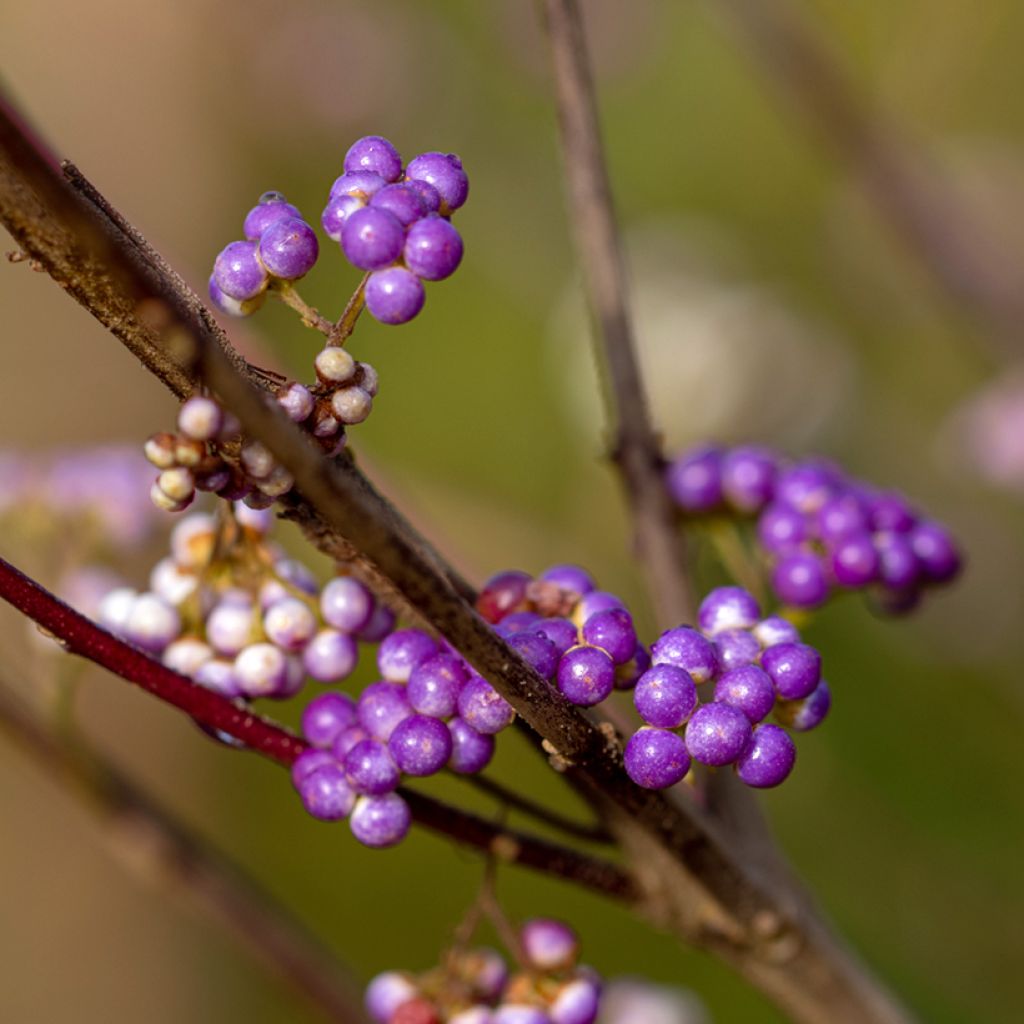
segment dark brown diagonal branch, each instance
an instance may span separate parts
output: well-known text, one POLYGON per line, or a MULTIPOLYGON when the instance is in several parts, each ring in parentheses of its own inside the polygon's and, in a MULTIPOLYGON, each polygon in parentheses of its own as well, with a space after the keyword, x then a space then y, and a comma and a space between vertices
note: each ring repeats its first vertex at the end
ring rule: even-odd
POLYGON ((94 810, 116 852, 144 881, 184 891, 201 911, 223 926, 253 958, 291 985, 328 1020, 345 1024, 365 1021, 360 986, 314 935, 240 867, 180 822, 98 752, 77 741, 74 746, 58 738, 13 695, 11 687, 0 679, 0 729, 38 765, 94 810))
POLYGON ((571 0, 544 0, 551 43, 564 164, 578 255, 593 323, 595 353, 602 380, 614 456, 632 514, 634 543, 653 598, 657 620, 663 628, 692 621, 694 608, 686 575, 679 570, 684 556, 682 536, 676 527, 676 515, 662 482, 663 458, 650 420, 633 335, 625 268, 604 156, 581 22, 576 3, 571 0))

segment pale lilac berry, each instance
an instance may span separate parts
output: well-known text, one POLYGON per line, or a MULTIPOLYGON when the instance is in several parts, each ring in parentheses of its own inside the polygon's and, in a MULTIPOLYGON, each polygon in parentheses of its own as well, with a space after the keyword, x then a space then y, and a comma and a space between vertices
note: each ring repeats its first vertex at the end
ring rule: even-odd
POLYGON ((320 595, 320 607, 323 618, 329 625, 348 633, 358 633, 368 625, 373 614, 375 606, 374 597, 365 585, 353 577, 339 576, 329 581, 324 587, 320 595))
POLYGON ((285 650, 293 653, 300 651, 310 642, 317 630, 317 619, 308 604, 298 598, 287 597, 271 605, 265 612, 263 619, 263 626, 268 639, 273 643, 285 650))
POLYGON ((437 653, 438 645, 432 638, 422 631, 414 629, 406 629, 393 632, 382 641, 377 653, 377 664, 383 678, 391 682, 402 683, 407 682, 413 669, 423 661, 437 653))
POLYGON ((404 267, 395 266, 373 272, 367 281, 365 296, 367 309, 375 319, 384 324, 397 325, 410 321, 422 310, 425 300, 425 291, 419 277, 404 267))
POLYGON ((218 310, 227 315, 235 317, 244 317, 250 315, 261 307, 266 297, 266 292, 262 291, 253 298, 248 300, 237 300, 223 292, 213 275, 208 280, 208 293, 211 301, 218 310))
POLYGON ((193 677, 202 665, 213 657, 213 650, 209 645, 194 637, 184 637, 173 641, 164 649, 161 659, 165 666, 181 674, 193 677))
POLYGON ((736 763, 737 774, 744 783, 755 788, 769 788, 779 785, 790 773, 796 760, 796 749, 792 739, 784 729, 770 723, 757 726, 753 731, 751 739, 736 763))
POLYGON ((379 1024, 389 1024, 391 1018, 398 1007, 414 998, 420 993, 409 975, 401 972, 389 971, 374 977, 366 989, 364 1000, 366 1009, 372 1019, 379 1024))
POLYGON ((592 1024, 596 1020, 600 1004, 600 987, 593 977, 581 976, 566 981, 559 989, 547 1011, 552 1024, 592 1024))
POLYGON ((194 681, 198 684, 225 697, 232 698, 242 695, 242 691, 234 672, 233 664, 229 661, 213 658, 201 664, 194 676, 194 681))
POLYGON ((328 345, 317 353, 314 359, 314 367, 318 378, 328 384, 335 385, 347 382, 353 378, 356 372, 356 362, 350 353, 345 349, 336 345, 328 345))
POLYGON ((218 404, 208 397, 196 395, 186 401, 179 411, 177 422, 179 431, 191 440, 206 441, 214 439, 222 428, 224 420, 223 412, 218 404))
POLYGON ((587 594, 596 589, 596 585, 590 574, 580 566, 569 564, 559 564, 546 569, 539 577, 542 581, 553 583, 563 589, 583 595, 587 594))
POLYGON ((554 973, 571 969, 576 964, 579 953, 579 940, 572 928, 562 921, 548 918, 536 918, 525 921, 520 931, 520 945, 526 961, 538 971, 554 973))
POLYGON ((297 789, 302 780, 314 770, 326 764, 336 764, 336 759, 329 751, 315 748, 306 748, 295 760, 292 764, 290 772, 293 784, 297 789))
POLYGON ((351 214, 367 206, 366 200, 359 194, 353 194, 341 193, 330 198, 321 215, 321 224, 326 235, 334 241, 340 243, 345 222, 351 214))
POLYGON ((448 277, 459 267, 463 254, 463 242, 458 230, 448 221, 439 215, 434 214, 418 220, 408 228, 402 256, 407 267, 420 278, 431 281, 439 281, 448 277))
POLYGON ((373 404, 373 399, 368 393, 358 386, 348 386, 335 391, 331 397, 331 409, 336 418, 342 423, 348 425, 354 425, 365 421, 372 410, 373 404))
POLYGON ((312 414, 315 403, 312 395, 307 387, 297 382, 294 382, 282 388, 277 395, 277 400, 291 420, 298 423, 304 422, 312 414))
POLYGON ((261 697, 272 696, 288 684, 288 664, 285 654, 275 645, 268 643, 256 643, 244 648, 235 659, 234 672, 242 692, 249 697, 261 697))
POLYGON ((411 815, 408 805, 401 797, 394 793, 390 793, 383 796, 362 796, 356 802, 349 820, 351 831, 358 841, 369 847, 382 848, 393 846, 402 840, 408 833, 411 823, 411 815))
POLYGON ((349 634, 333 629, 322 629, 314 635, 302 652, 302 658, 305 671, 310 677, 321 683, 335 683, 347 678, 355 669, 358 659, 358 648, 355 641, 349 634))
POLYGON ((134 600, 128 609, 123 628, 124 635, 130 642, 152 654, 160 654, 181 632, 181 620, 178 611, 159 596, 151 593, 143 593, 134 600))

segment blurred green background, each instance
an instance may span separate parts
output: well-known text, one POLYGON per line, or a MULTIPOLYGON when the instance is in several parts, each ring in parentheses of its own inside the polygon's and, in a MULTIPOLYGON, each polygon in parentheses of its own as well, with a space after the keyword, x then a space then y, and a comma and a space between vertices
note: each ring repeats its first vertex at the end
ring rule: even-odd
MULTIPOLYGON (((864 200, 858 180, 807 137, 715 12, 715 4, 586 2, 611 169, 630 253, 640 330, 657 413, 671 448, 710 435, 830 454, 876 482, 902 488, 964 538, 970 573, 908 621, 875 621, 855 598, 831 607, 811 626, 836 696, 825 728, 800 739, 800 767, 783 789, 762 796, 782 843, 840 930, 926 1021, 1019 1021, 1024 767, 1020 753, 1024 541, 1020 500, 979 480, 955 410, 1008 368, 973 323, 938 292, 864 200)), ((279 188, 315 222, 348 145, 363 133, 387 134, 407 157, 434 147, 459 152, 471 176, 471 199, 457 219, 468 253, 455 278, 429 288, 426 312, 401 330, 362 320, 350 348, 382 375, 375 415, 351 435, 370 472, 472 580, 504 567, 579 560, 637 607, 647 635, 654 628, 629 549, 618 490, 602 460, 603 435, 569 239, 543 38, 531 3, 248 1, 7 5, 0 48, 4 79, 34 122, 197 287, 261 191, 279 188)), ((4 742, 0 747, 0 1002, 9 1021, 303 1021, 314 1017, 181 900, 138 884, 109 857, 89 816, 4 742)), ((479 859, 419 832, 395 852, 375 853, 304 815, 279 769, 215 747, 179 716, 95 673, 81 695, 82 726, 143 783, 262 878, 365 977, 388 966, 429 966, 478 885, 479 859)), ((1024 105, 1020 100, 1024 8, 1007 0, 805 5, 850 66, 858 87, 907 130, 1016 254, 1024 253, 1024 105)), ((26 266, 0 266, 5 358, 0 444, 29 448, 142 438, 171 424, 175 405, 87 315, 26 266)), ((500 887, 511 914, 559 913, 579 925, 587 959, 607 974, 637 973, 694 987, 717 1021, 776 1021, 780 1016, 725 969, 592 896, 510 869, 500 887)), ((284 308, 270 308, 228 329, 252 357, 305 379, 316 342, 284 308)), ((328 315, 337 315, 358 278, 329 242, 301 292, 328 315)), ((504 741, 494 773, 564 802, 562 788, 513 736, 504 741)), ((24 623, 1 609, 8 664, 29 671, 24 623)), ((159 552, 158 543, 127 570, 140 585, 159 552)), ((466 788, 446 781, 430 791, 461 798, 466 788)))

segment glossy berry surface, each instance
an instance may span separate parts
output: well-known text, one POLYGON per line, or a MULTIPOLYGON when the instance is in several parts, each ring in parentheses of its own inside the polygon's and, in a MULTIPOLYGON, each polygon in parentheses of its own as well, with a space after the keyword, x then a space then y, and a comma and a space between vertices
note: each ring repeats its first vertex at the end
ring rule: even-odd
POLYGON ((410 321, 421 311, 425 302, 425 291, 419 277, 404 267, 394 266, 372 272, 367 282, 365 293, 367 309, 375 319, 384 324, 399 325, 410 321))
POLYGON ((346 173, 365 172, 375 173, 388 182, 394 182, 401 176, 402 170, 401 156, 393 144, 382 136, 371 135, 359 139, 349 148, 344 159, 343 168, 346 173))
POLYGON ((627 774, 639 786, 649 789, 663 789, 680 781, 688 773, 691 762, 691 754, 685 741, 675 732, 650 726, 643 726, 628 741, 624 754, 624 763, 627 774))
POLYGON ((461 236, 455 227, 441 216, 434 214, 418 220, 409 227, 403 250, 403 260, 408 269, 424 280, 439 281, 450 276, 458 268, 463 256, 463 244, 461 236))
POLYGON ((355 266, 364 270, 377 270, 392 265, 401 255, 405 237, 405 230, 400 220, 387 210, 368 206, 353 212, 345 218, 341 233, 341 245, 347 259, 355 266))
POLYGON ((406 169, 406 178, 422 181, 432 186, 437 192, 441 201, 439 212, 444 215, 449 215, 464 204, 468 196, 469 182, 460 159, 456 155, 437 152, 429 152, 420 155, 411 160, 406 169))
POLYGON ((685 737, 686 747, 693 758, 704 764, 717 767, 732 763, 740 756, 750 738, 751 728, 748 718, 741 710, 730 705, 716 701, 699 707, 686 726, 685 737))
POLYGON ((259 259, 271 276, 286 280, 295 280, 305 275, 316 263, 319 252, 319 243, 313 230, 303 219, 291 217, 277 220, 266 228, 259 240, 259 259))
POLYGON ((796 757, 796 748, 790 736, 781 727, 769 723, 757 726, 754 730, 750 741, 736 762, 736 771, 742 781, 748 785, 757 788, 770 788, 778 785, 786 779, 792 770, 796 757))

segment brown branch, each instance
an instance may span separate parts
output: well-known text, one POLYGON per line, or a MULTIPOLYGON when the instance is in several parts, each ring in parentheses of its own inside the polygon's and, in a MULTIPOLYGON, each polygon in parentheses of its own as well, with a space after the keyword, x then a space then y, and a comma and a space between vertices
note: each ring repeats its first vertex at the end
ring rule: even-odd
POLYGON ((622 249, 602 146, 597 112, 577 0, 545 0, 544 6, 554 66, 554 79, 570 208, 588 302, 594 322, 595 357, 601 373, 613 453, 631 511, 635 546, 652 595, 657 619, 663 628, 693 621, 694 605, 686 575, 678 570, 684 559, 683 539, 676 525, 676 513, 663 483, 663 457, 649 417, 633 335, 622 249))
POLYGON ((146 881, 185 891, 199 909, 225 928, 261 965, 281 977, 331 1021, 347 1024, 364 1021, 361 987, 311 932, 240 866, 184 825, 98 752, 78 741, 73 745, 61 740, 14 696, 10 686, 0 680, 0 729, 44 770, 95 811, 120 859, 146 881))
POLYGON ((1019 350, 1024 332, 1024 278, 1018 253, 1007 250, 980 224, 967 199, 906 141, 907 132, 858 93, 841 58, 811 21, 784 0, 711 0, 710 10, 724 12, 725 19, 810 131, 852 168, 885 224, 892 228, 945 291, 985 325, 1009 352, 1019 350))
MULTIPOLYGON (((324 534, 317 541, 353 546, 426 619, 451 641, 565 760, 595 806, 619 819, 616 830, 644 884, 643 911, 671 925, 678 934, 717 951, 801 1021, 846 1024, 907 1019, 826 934, 815 919, 800 919, 799 910, 775 899, 747 866, 742 864, 712 822, 695 808, 680 806, 668 795, 640 790, 624 777, 619 747, 542 680, 475 614, 454 574, 347 460, 326 461, 237 364, 221 334, 193 309, 172 280, 118 250, 110 258, 117 271, 129 274, 130 287, 157 300, 163 344, 133 347, 143 364, 169 381, 194 383, 197 372, 240 420, 249 435, 263 442, 295 479, 300 496, 288 502, 293 514, 307 516, 324 534)), ((63 205, 83 202, 65 183, 54 182, 52 166, 43 159, 14 161, 28 146, 12 119, 0 117, 0 217, 13 226, 22 248, 58 277, 69 267, 88 279, 77 286, 76 296, 102 319, 108 311, 93 306, 110 298, 108 290, 94 290, 91 276, 102 271, 104 283, 113 277, 94 248, 89 230, 64 214, 63 205), (46 199, 63 184, 66 192, 58 203, 46 199), (33 209, 27 216, 17 202, 28 195, 33 209), (50 238, 55 227, 64 234, 50 238)), ((121 293, 114 297, 132 330, 139 319, 121 293)), ((117 239, 107 220, 99 237, 117 239)))
MULTIPOLYGON (((231 735, 250 749, 287 767, 309 746, 306 741, 248 708, 209 691, 111 634, 55 597, 55 596, 0 557, 0 597, 51 633, 66 652, 80 655, 182 711, 206 727, 231 735)), ((415 822, 472 847, 499 854, 508 862, 522 864, 625 899, 634 892, 628 874, 616 866, 531 835, 499 827, 421 793, 399 789, 412 808, 415 822)))

